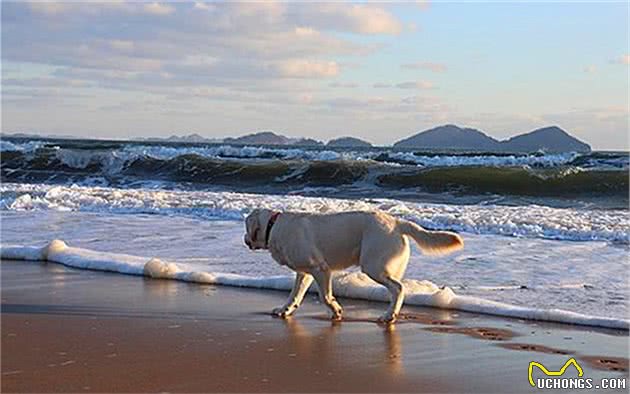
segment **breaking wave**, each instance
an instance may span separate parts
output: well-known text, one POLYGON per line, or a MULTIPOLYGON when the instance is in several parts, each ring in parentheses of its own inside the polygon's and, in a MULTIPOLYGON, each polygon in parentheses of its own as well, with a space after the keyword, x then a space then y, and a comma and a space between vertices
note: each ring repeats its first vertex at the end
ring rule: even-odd
POLYGON ((312 150, 296 148, 209 146, 172 146, 113 143, 95 143, 67 142, 61 146, 35 141, 21 143, 2 141, 1 177, 4 182, 41 182, 61 184, 95 184, 118 186, 141 185, 153 182, 167 182, 195 189, 206 189, 219 186, 235 186, 249 190, 257 188, 284 193, 301 188, 336 188, 336 193, 343 193, 342 187, 369 189, 376 197, 394 197, 397 192, 404 192, 413 199, 413 193, 450 193, 456 195, 495 195, 570 198, 601 198, 615 199, 617 208, 628 205, 628 154, 600 153, 532 154, 526 155, 463 153, 454 154, 421 152, 312 150))
POLYGON ((576 241, 603 241, 624 244, 630 243, 630 220, 628 210, 588 210, 568 208, 557 208, 535 205, 512 206, 490 205, 454 205, 417 203, 388 199, 348 199, 226 192, 154 190, 101 187, 36 185, 4 183, 0 187, 2 197, 0 208, 10 210, 52 210, 121 213, 141 213, 186 216, 214 219, 241 220, 253 209, 261 207, 286 211, 301 211, 313 213, 379 209, 388 213, 414 221, 429 229, 448 229, 471 233, 576 241))

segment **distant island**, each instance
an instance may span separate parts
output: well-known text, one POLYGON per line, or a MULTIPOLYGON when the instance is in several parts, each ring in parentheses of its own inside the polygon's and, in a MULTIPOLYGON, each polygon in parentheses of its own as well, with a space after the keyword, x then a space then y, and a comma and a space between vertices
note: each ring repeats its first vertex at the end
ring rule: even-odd
POLYGON ((264 131, 235 138, 225 138, 222 142, 226 144, 245 145, 289 145, 312 146, 322 146, 323 142, 308 138, 292 138, 277 134, 271 131, 264 131))
POLYGON ((295 138, 289 137, 270 131, 261 131, 237 137, 229 137, 222 139, 211 139, 205 138, 198 134, 192 134, 179 136, 175 135, 165 138, 156 137, 140 138, 134 139, 137 141, 160 142, 206 143, 221 143, 233 145, 276 145, 281 146, 285 145, 298 146, 316 146, 343 147, 371 147, 372 143, 353 137, 342 137, 331 140, 326 144, 320 141, 309 138, 295 138))
MULTIPOLYGON (((482 131, 471 128, 464 128, 451 124, 447 124, 423 131, 394 143, 392 147, 402 149, 421 149, 439 151, 454 150, 474 152, 491 152, 524 153, 541 151, 549 153, 568 152, 591 152, 591 146, 570 135, 560 127, 552 126, 541 128, 500 141, 487 135, 482 131)), ((135 138, 134 141, 185 143, 221 143, 233 145, 259 145, 328 147, 365 148, 373 147, 371 143, 355 137, 346 136, 330 140, 327 144, 311 138, 303 138, 289 137, 270 131, 261 131, 237 137, 230 137, 222 139, 206 138, 196 133, 179 136, 173 135, 164 138, 156 137, 135 138)), ((2 133, 2 137, 17 138, 77 138, 70 136, 50 136, 21 133, 10 134, 2 133)))
POLYGON ((501 141, 495 139, 478 130, 470 128, 461 128, 455 125, 449 124, 423 131, 393 144, 394 148, 406 148, 440 150, 457 150, 499 152, 529 152, 542 151, 550 153, 565 152, 591 152, 591 146, 573 137, 557 126, 553 126, 542 128, 501 141))
POLYGON ((368 142, 358 138, 352 137, 341 137, 334 139, 330 140, 326 145, 328 147, 356 147, 367 148, 372 147, 372 144, 368 142))
POLYGON ((158 142, 172 142, 195 143, 219 143, 222 141, 219 139, 209 139, 195 133, 191 134, 185 135, 182 136, 174 135, 165 138, 157 137, 140 137, 133 139, 137 141, 158 142))
POLYGON ((39 139, 43 138, 54 139, 76 139, 79 137, 68 135, 57 135, 55 134, 45 135, 33 133, 28 133, 19 132, 15 133, 0 133, 0 137, 5 138, 31 139, 39 139))
MULTIPOLYGON (((591 146, 571 136, 567 132, 556 126, 545 127, 501 141, 493 138, 478 130, 470 128, 462 128, 455 125, 449 124, 423 131, 393 144, 393 148, 414 149, 477 151, 494 152, 530 152, 543 151, 548 153, 573 151, 578 152, 591 152, 591 146)), ((226 138, 222 142, 227 144, 242 145, 278 145, 323 146, 322 142, 311 139, 299 138, 292 138, 277 134, 271 131, 265 131, 234 138, 226 138)), ((372 147, 372 144, 359 138, 346 136, 330 140, 325 146, 329 147, 372 147)))

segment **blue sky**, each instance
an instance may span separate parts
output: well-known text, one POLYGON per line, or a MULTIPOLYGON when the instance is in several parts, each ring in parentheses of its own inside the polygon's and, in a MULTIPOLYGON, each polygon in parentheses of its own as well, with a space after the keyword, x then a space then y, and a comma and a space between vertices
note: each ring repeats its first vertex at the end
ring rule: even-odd
POLYGON ((2 2, 2 128, 4 132, 35 132, 106 138, 193 133, 219 138, 268 129, 287 135, 326 139, 350 134, 384 146, 423 129, 446 123, 478 128, 499 139, 548 125, 558 125, 599 149, 628 149, 628 78, 630 58, 628 44, 628 3, 520 2, 292 3, 118 2, 2 2))

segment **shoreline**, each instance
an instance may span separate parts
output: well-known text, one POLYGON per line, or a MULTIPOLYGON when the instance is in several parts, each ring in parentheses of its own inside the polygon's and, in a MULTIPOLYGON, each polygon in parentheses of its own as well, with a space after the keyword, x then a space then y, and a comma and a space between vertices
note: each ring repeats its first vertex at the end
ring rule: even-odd
POLYGON ((341 323, 333 323, 326 319, 326 310, 310 295, 294 317, 287 320, 272 318, 267 311, 285 301, 286 292, 203 285, 73 269, 53 263, 4 261, 0 262, 2 273, 2 392, 144 392, 148 391, 215 392, 521 392, 536 391, 527 383, 527 366, 532 359, 550 366, 561 365, 569 355, 581 362, 586 376, 594 378, 627 376, 627 332, 503 318, 423 307, 404 307, 401 323, 388 327, 375 322, 384 307, 382 303, 342 299, 347 315, 341 323), (613 360, 626 372, 610 371, 610 362, 597 366, 597 360, 613 360))
MULTIPOLYGON (((147 277, 157 279, 167 279, 190 283, 226 286, 237 288, 246 288, 290 291, 293 285, 294 279, 292 274, 284 275, 275 275, 265 278, 259 278, 241 274, 199 271, 181 267, 180 263, 154 258, 107 252, 100 252, 95 250, 68 246, 63 240, 55 239, 40 247, 0 245, 0 258, 61 264, 67 267, 147 277)), ((426 307, 433 307, 441 309, 532 321, 556 323, 627 331, 630 321, 626 319, 585 314, 559 308, 543 308, 523 306, 457 293, 447 286, 439 287, 433 282, 404 279, 406 289, 405 304, 409 306, 426 307)), ((337 297, 350 299, 383 302, 389 302, 389 295, 385 288, 375 283, 363 273, 344 271, 333 277, 334 292, 337 297)), ((316 288, 311 286, 309 293, 316 294, 316 288)))

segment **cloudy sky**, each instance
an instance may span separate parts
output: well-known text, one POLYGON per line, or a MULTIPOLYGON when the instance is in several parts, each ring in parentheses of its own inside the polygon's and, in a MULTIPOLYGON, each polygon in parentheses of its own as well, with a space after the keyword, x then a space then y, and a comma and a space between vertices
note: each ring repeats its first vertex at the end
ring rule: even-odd
POLYGON ((630 56, 628 46, 628 2, 584 3, 573 2, 501 3, 496 2, 312 3, 239 2, 235 3, 110 1, 106 2, 2 2, 2 131, 7 132, 40 132, 102 138, 124 138, 132 136, 163 136, 195 132, 207 137, 235 136, 267 128, 289 136, 302 136, 325 140, 342 135, 352 135, 385 145, 423 129, 448 122, 478 128, 499 139, 554 123, 599 149, 628 149, 628 92, 630 56))

